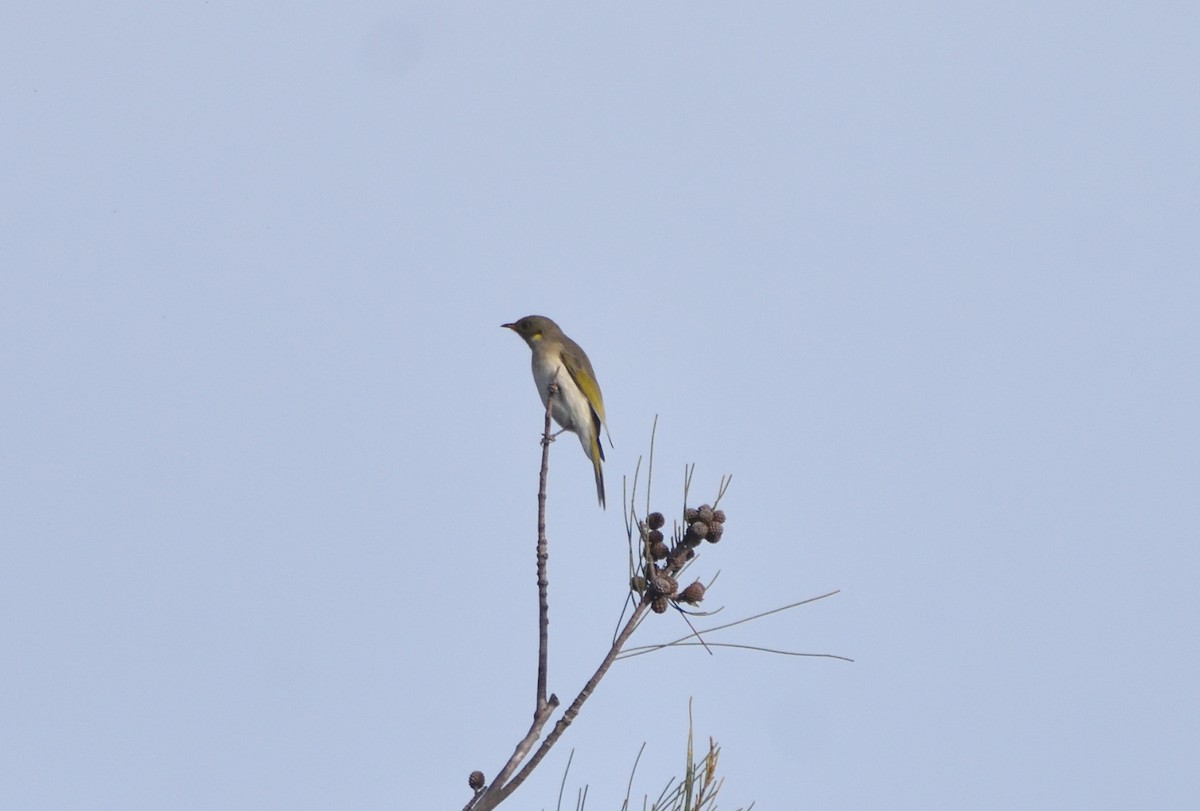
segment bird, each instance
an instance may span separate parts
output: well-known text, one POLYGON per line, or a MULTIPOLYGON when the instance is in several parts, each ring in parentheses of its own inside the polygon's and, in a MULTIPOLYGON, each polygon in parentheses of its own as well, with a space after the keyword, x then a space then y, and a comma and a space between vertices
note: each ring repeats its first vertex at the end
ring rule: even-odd
POLYGON ((500 326, 510 329, 526 341, 532 352, 532 374, 544 407, 547 403, 550 383, 556 382, 559 387, 552 406, 552 416, 561 429, 552 436, 556 436, 566 430, 575 433, 593 466, 599 504, 605 509, 605 491, 601 463, 606 459, 599 439, 601 427, 612 444, 608 431, 601 391, 588 356, 578 344, 567 336, 552 319, 537 315, 530 315, 500 326))

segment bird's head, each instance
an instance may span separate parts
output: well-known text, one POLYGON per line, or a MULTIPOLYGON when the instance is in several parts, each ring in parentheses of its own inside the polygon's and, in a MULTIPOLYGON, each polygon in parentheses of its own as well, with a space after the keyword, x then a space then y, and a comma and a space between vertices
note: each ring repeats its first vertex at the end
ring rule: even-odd
POLYGON ((511 323, 502 324, 501 326, 512 330, 521 337, 531 346, 545 337, 561 334, 561 330, 555 322, 545 316, 530 315, 511 323))

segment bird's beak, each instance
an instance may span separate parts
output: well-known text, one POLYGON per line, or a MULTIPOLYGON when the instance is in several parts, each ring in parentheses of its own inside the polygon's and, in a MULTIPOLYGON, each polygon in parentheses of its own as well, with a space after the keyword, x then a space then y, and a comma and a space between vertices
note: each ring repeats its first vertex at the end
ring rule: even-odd
POLYGON ((506 323, 501 325, 502 328, 506 328, 510 329, 515 330, 516 325, 513 323, 506 323))

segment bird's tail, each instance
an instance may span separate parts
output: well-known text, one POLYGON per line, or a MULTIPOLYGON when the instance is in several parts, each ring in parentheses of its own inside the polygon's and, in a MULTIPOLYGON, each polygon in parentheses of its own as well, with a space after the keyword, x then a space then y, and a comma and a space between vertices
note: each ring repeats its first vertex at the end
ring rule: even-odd
POLYGON ((598 434, 594 434, 591 440, 591 447, 588 454, 590 457, 593 465, 599 503, 602 508, 606 508, 604 480, 602 470, 602 461, 604 457, 598 434))

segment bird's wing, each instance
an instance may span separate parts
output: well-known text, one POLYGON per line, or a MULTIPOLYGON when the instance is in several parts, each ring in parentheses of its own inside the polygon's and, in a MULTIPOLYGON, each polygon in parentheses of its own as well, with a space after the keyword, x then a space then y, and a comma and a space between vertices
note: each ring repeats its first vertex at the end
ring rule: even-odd
POLYGON ((581 351, 576 351, 570 344, 560 349, 560 360, 578 389, 584 394, 591 408, 594 427, 601 458, 603 458, 603 451, 599 441, 600 432, 602 427, 612 447, 612 441, 607 428, 602 397, 595 375, 587 358, 581 351))
POLYGON ((593 411, 599 418, 602 423, 604 419, 604 408, 601 394, 598 384, 586 358, 565 346, 560 352, 560 359, 576 386, 586 397, 593 411))

